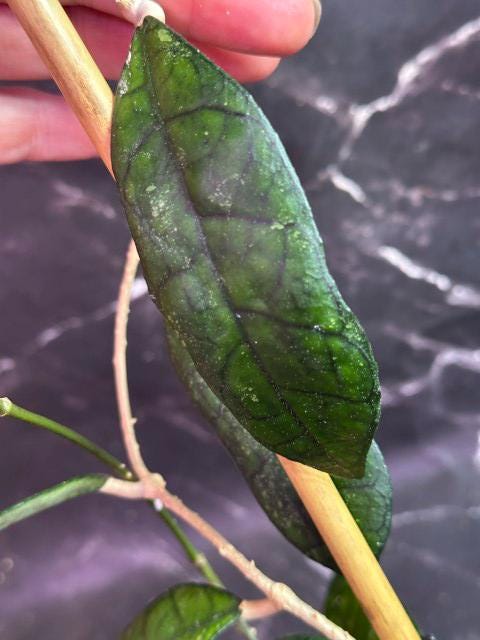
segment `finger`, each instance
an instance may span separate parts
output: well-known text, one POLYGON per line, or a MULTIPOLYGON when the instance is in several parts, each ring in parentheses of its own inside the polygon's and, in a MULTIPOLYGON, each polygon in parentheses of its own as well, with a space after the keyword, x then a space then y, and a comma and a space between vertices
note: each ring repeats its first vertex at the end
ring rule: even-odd
MULTIPOLYGON (((115 17, 79 7, 72 7, 69 11, 71 17, 82 38, 105 76, 113 79, 118 77, 126 57, 133 28, 127 23, 115 17)), ((8 8, 0 6, 0 40, 5 51, 9 51, 10 55, 0 57, 0 78, 4 80, 28 80, 49 78, 49 74, 24 31, 8 8)), ((196 43, 211 59, 241 82, 253 82, 264 78, 271 74, 278 64, 278 58, 248 55, 220 49, 207 44, 196 43)))
POLYGON ((320 6, 318 0, 244 0, 192 0, 181 2, 177 0, 164 0, 162 4, 166 14, 168 23, 187 38, 209 43, 219 47, 250 53, 282 57, 294 53, 303 47, 311 38, 318 22, 320 6))
MULTIPOLYGON (((167 23, 186 37, 218 47, 252 54, 281 57, 292 54, 302 48, 312 37, 320 17, 320 0, 223 0, 161 0, 161 4, 166 13, 167 23)), ((62 0, 63 5, 81 5, 119 16, 120 11, 115 0, 62 0)))
MULTIPOLYGON (((129 23, 110 15, 79 7, 72 7, 68 12, 78 32, 95 59, 98 65, 106 77, 113 78, 118 77, 127 54, 133 28, 129 23)), ((9 8, 3 5, 0 9, 0 39, 3 51, 8 51, 9 55, 0 56, 0 78, 4 80, 29 80, 50 78, 49 74, 27 35, 9 8)))
POLYGON ((271 75, 275 70, 280 62, 280 58, 276 57, 248 55, 215 47, 204 43, 192 41, 205 55, 232 76, 242 83, 251 82, 256 82, 264 79, 271 75))
POLYGON ((6 164, 29 160, 49 161, 54 160, 72 160, 88 158, 96 155, 94 148, 74 115, 61 97, 26 88, 11 88, 0 90, 0 121, 1 125, 0 148, 0 164, 6 164))

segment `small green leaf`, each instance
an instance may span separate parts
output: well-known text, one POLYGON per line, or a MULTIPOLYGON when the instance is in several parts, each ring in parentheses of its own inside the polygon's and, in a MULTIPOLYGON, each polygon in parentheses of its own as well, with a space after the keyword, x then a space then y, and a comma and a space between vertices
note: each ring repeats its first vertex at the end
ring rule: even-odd
POLYGON ((322 243, 302 187, 275 132, 248 92, 176 33, 149 16, 135 32, 128 59, 117 88, 112 125, 112 165, 151 294, 169 326, 179 333, 200 374, 218 397, 255 439, 273 452, 340 476, 363 477, 365 461, 379 418, 380 396, 377 366, 364 331, 338 291, 328 271, 322 243))
POLYGON ((208 585, 196 584, 180 584, 170 589, 155 600, 132 622, 122 635, 122 640, 213 640, 225 629, 240 617, 239 605, 240 601, 237 597, 222 589, 208 585))
MULTIPOLYGON (((333 569, 338 571, 334 560, 275 455, 254 439, 219 400, 200 376, 186 350, 172 331, 167 330, 169 349, 176 369, 195 402, 206 416, 229 451, 245 478, 258 502, 272 522, 289 541, 309 557, 333 569)), ((391 523, 391 486, 388 471, 378 446, 374 441, 367 456, 365 477, 361 479, 343 479, 331 476, 374 553, 379 556, 388 537, 391 523)))
POLYGON ((101 488, 106 481, 108 476, 101 474, 90 474, 73 478, 51 487, 29 497, 16 504, 11 506, 0 512, 0 531, 14 524, 61 503, 85 494, 96 492, 101 488))

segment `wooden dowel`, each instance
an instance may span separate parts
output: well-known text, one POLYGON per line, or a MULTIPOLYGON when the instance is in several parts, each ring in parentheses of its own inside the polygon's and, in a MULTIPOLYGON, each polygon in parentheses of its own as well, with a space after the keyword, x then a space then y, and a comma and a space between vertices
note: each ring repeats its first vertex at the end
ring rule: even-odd
POLYGON ((66 100, 76 115, 98 152, 108 170, 112 173, 110 155, 110 131, 113 100, 112 93, 106 81, 63 8, 57 0, 8 0, 8 4, 17 17, 41 57, 66 100))
MULTIPOLYGON (((381 640, 420 640, 419 636, 330 477, 326 474, 278 456, 281 462, 337 563, 342 570, 381 640)), ((109 171, 112 174, 110 156, 110 133, 113 96, 105 80, 58 0, 8 0, 9 5, 18 18, 52 75, 63 94, 88 134, 109 171)))
POLYGON ((419 635, 362 534, 358 526, 329 475, 313 468, 291 461, 281 456, 277 456, 320 533, 378 635, 381 640, 419 640, 419 635))

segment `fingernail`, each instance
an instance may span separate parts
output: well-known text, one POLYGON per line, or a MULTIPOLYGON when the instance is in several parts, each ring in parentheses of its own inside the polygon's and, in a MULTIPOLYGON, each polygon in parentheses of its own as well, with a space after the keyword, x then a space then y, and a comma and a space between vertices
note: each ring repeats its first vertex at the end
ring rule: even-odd
POLYGON ((318 27, 320 21, 321 15, 321 7, 320 0, 312 0, 314 8, 314 25, 312 33, 312 35, 315 33, 318 27))

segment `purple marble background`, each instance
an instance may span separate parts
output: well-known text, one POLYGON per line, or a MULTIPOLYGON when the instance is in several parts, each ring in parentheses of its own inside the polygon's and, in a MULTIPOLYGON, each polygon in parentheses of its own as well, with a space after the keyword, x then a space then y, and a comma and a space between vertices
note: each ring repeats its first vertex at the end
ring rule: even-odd
MULTIPOLYGON (((393 531, 383 558, 385 569, 420 626, 444 640, 480 640, 480 264, 479 260, 480 230, 480 5, 477 0, 324 0, 324 17, 317 35, 303 53, 283 63, 273 78, 253 91, 280 134, 308 192, 327 251, 330 267, 345 297, 367 328, 380 364, 383 387, 383 417, 378 436, 391 469, 395 493, 393 531)), ((71 425, 121 456, 110 363, 114 303, 128 236, 115 187, 98 161, 80 163, 9 166, 0 170, 2 226, 0 237, 0 395, 71 425)), ((144 506, 96 496, 82 498, 0 533, 0 640, 113 640, 142 605, 170 585, 196 577, 174 541, 144 506)), ((138 279, 131 316, 129 359, 132 400, 139 420, 138 431, 149 465, 165 473, 169 485, 276 579, 285 580, 314 605, 321 606, 330 573, 303 558, 282 539, 260 511, 229 458, 183 392, 166 356, 159 316, 138 279)), ((2 421, 0 433, 0 506, 7 505, 43 487, 76 474, 97 469, 95 463, 60 440, 12 421, 2 421)), ((257 593, 199 539, 229 586, 245 598, 257 593)), ((262 639, 303 627, 290 617, 278 616, 261 625, 262 639)))

